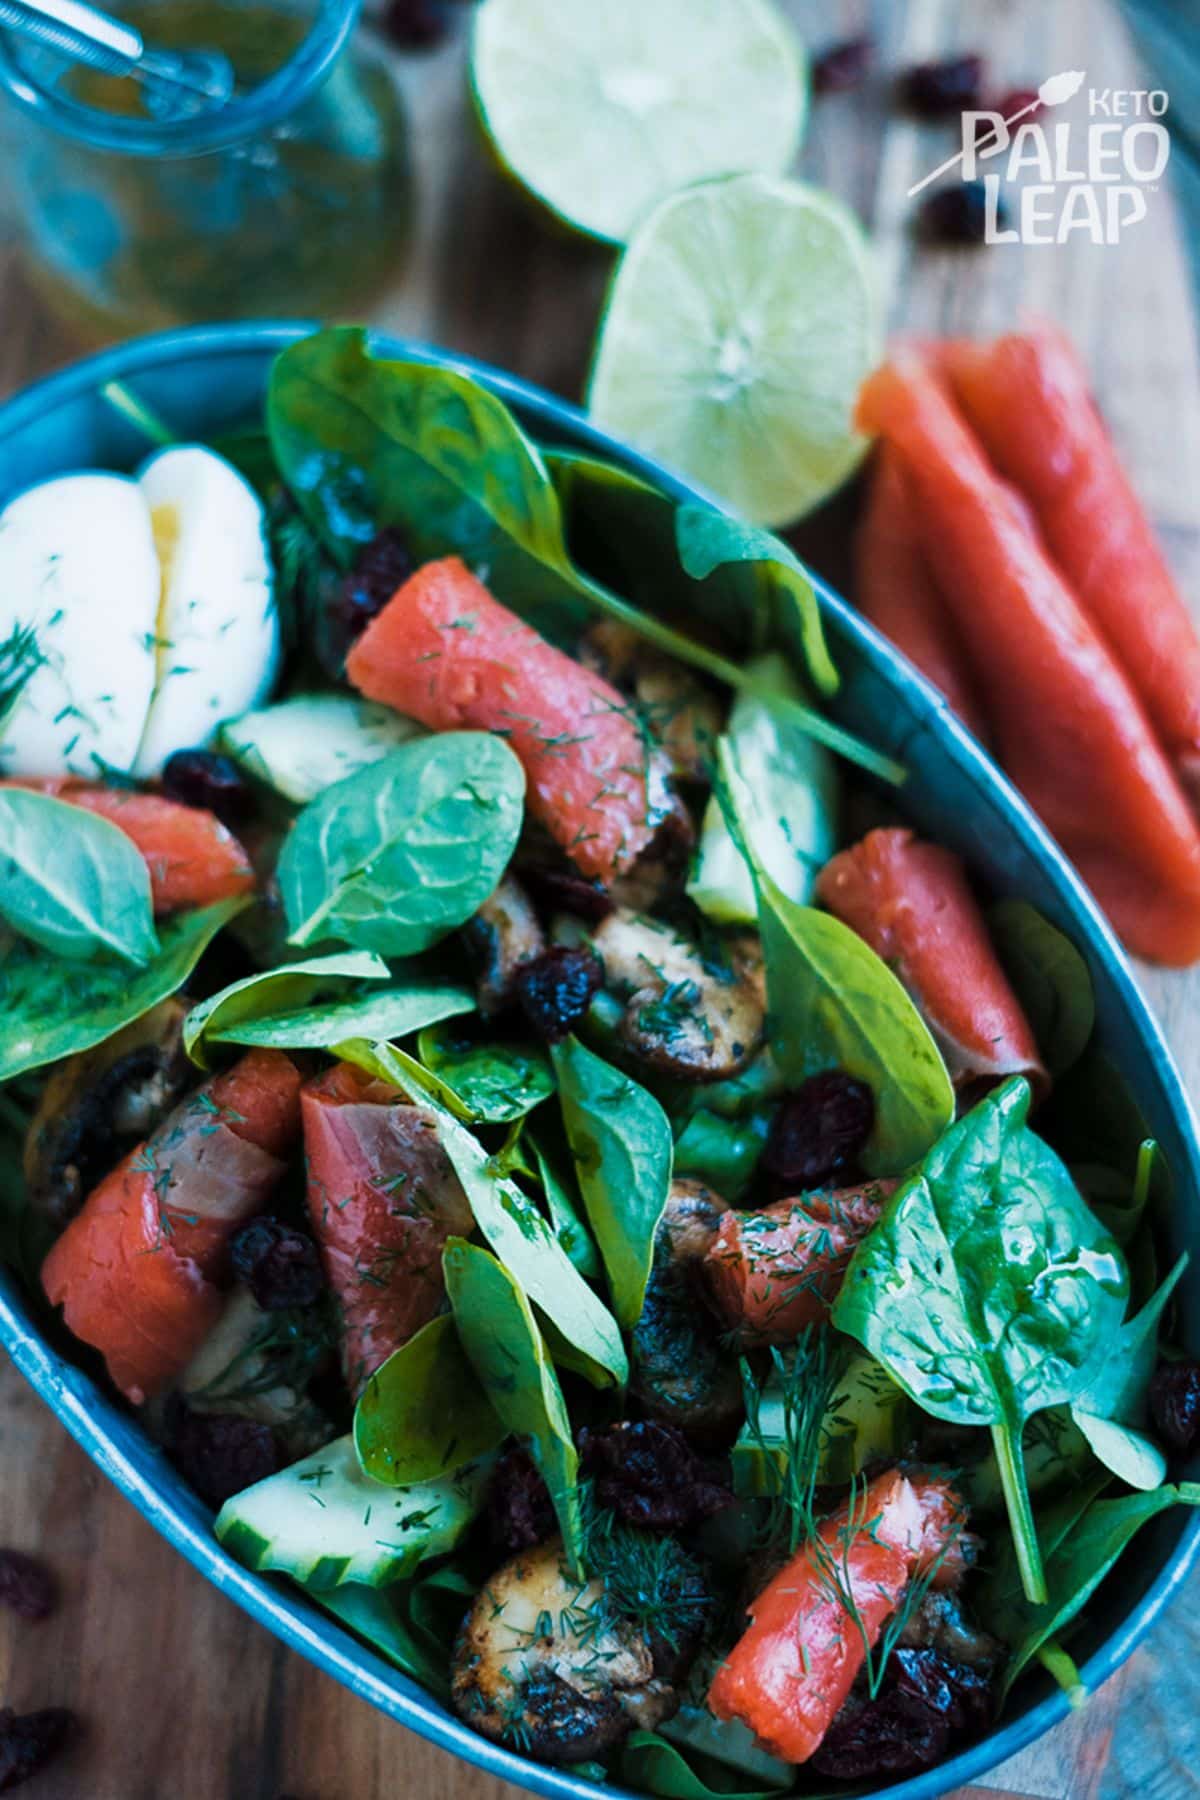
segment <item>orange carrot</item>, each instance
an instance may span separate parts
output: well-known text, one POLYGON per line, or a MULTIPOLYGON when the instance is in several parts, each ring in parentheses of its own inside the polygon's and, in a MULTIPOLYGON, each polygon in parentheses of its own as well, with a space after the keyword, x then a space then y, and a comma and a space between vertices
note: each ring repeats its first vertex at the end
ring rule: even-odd
POLYGON ((631 706, 604 678, 558 651, 495 599, 458 558, 425 564, 404 584, 351 650, 347 663, 348 679, 364 694, 437 730, 477 728, 504 735, 526 770, 530 809, 586 876, 607 880, 630 869, 670 810, 661 757, 648 748, 631 706))
POLYGON ((162 1392, 186 1365, 221 1315, 225 1249, 236 1228, 261 1208, 285 1171, 284 1155, 298 1132, 301 1075, 289 1058, 278 1050, 256 1049, 181 1104, 147 1141, 102 1181, 51 1250, 42 1267, 42 1285, 52 1304, 63 1306, 65 1320, 74 1335, 103 1353, 111 1379, 135 1405, 162 1392))
POLYGON ((47 794, 106 818, 130 839, 144 859, 149 871, 154 912, 160 916, 187 908, 200 907, 251 892, 256 884, 253 870, 241 844, 211 812, 173 802, 157 794, 95 786, 65 777, 5 782, 47 794))
POLYGON ((915 501, 898 457, 884 444, 878 454, 871 478, 865 513, 855 539, 856 601, 862 613, 938 687, 954 711, 983 742, 988 738, 988 725, 950 609, 937 584, 922 545, 915 501))
POLYGON ((988 712, 1003 765, 1080 868, 1131 949, 1164 962, 1183 964, 1200 957, 1200 830, 1127 679, 1025 521, 1020 505, 987 462, 941 380, 921 357, 904 351, 868 379, 860 397, 859 424, 882 435, 900 454, 921 513, 923 543, 955 617, 988 712), (1152 915, 1140 903, 1143 895, 1155 898, 1152 915))
POLYGON ((308 1171, 308 1208, 331 1288, 338 1302, 343 1333, 342 1356, 347 1382, 355 1396, 388 1356, 438 1313, 444 1301, 441 1253, 449 1235, 470 1235, 475 1225, 465 1194, 441 1145, 432 1114, 406 1102, 400 1092, 344 1063, 306 1084, 301 1100, 308 1171))
POLYGON ((955 341, 941 353, 960 404, 996 468, 1029 500, 1050 553, 1127 675, 1195 804, 1200 801, 1200 638, 1143 509, 1093 401, 1085 369, 1068 338, 1047 321, 1025 332, 1006 335, 989 345, 955 341))
POLYGON ((784 1200, 754 1212, 726 1212, 704 1258, 704 1274, 713 1300, 725 1324, 747 1345, 793 1343, 807 1325, 825 1320, 855 1247, 877 1222, 885 1200, 897 1184, 892 1180, 784 1200))
POLYGON ((1049 1082, 1031 1028, 1001 966, 959 859, 946 849, 920 841, 905 829, 877 829, 830 860, 817 879, 816 896, 839 918, 861 936, 894 971, 917 1004, 942 1051, 954 1082, 962 1086, 989 1085, 1012 1074, 1022 1074, 1043 1092, 1049 1082))
POLYGON ((721 1720, 741 1720, 770 1753, 792 1763, 805 1763, 819 1746, 889 1618, 897 1611, 909 1581, 947 1554, 933 1581, 955 1579, 962 1569, 948 1567, 964 1514, 956 1496, 945 1482, 909 1478, 894 1470, 877 1477, 853 1506, 849 1502, 819 1526, 816 1541, 804 1545, 749 1608, 752 1623, 722 1665, 707 1695, 709 1709, 721 1720))

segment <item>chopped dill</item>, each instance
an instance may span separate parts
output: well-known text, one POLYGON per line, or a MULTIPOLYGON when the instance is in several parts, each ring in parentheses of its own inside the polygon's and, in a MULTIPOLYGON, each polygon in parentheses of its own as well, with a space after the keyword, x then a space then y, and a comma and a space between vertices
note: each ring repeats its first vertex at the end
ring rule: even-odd
POLYGON ((706 1623, 710 1603, 699 1563, 673 1537, 641 1531, 618 1520, 613 1513, 597 1506, 589 1489, 581 1490, 585 1530, 585 1564, 590 1575, 602 1583, 604 1594, 598 1624, 601 1634, 611 1624, 631 1624, 648 1637, 659 1637, 675 1652, 706 1623))
POLYGON ((32 625, 22 626, 18 622, 0 644, 0 731, 7 724, 29 681, 46 660, 39 646, 36 630, 32 625))

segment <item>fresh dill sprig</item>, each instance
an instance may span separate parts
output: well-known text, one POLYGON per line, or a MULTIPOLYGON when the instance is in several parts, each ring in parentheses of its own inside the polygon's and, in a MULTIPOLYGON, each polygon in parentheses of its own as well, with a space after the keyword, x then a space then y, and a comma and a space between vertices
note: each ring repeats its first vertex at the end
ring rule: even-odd
POLYGON ((817 1496, 823 1446, 836 1427, 837 1390, 843 1373, 843 1356, 831 1330, 810 1325, 797 1342, 790 1357, 772 1350, 780 1434, 767 1431, 763 1421, 764 1390, 745 1361, 741 1364, 749 1436, 766 1460, 779 1466, 780 1485, 770 1529, 773 1541, 786 1544, 789 1556, 804 1548, 825 1594, 841 1608, 863 1644, 865 1680, 872 1700, 878 1696, 891 1655, 924 1602, 965 1523, 965 1513, 956 1519, 939 1553, 905 1585, 896 1608, 874 1644, 856 1595, 851 1555, 854 1546, 865 1538, 878 1542, 879 1519, 868 1516, 870 1485, 865 1476, 852 1475, 844 1519, 832 1530, 818 1515, 817 1496))
POLYGON ((7 724, 30 679, 45 660, 39 644, 35 627, 31 625, 23 626, 17 623, 0 645, 0 731, 7 724))
POLYGON ((585 1562, 588 1573, 602 1584, 604 1591, 601 1626, 631 1624, 645 1636, 660 1638, 675 1652, 705 1624, 710 1606, 700 1564, 670 1535, 642 1531, 619 1520, 612 1512, 597 1505, 591 1488, 580 1489, 585 1532, 585 1562))

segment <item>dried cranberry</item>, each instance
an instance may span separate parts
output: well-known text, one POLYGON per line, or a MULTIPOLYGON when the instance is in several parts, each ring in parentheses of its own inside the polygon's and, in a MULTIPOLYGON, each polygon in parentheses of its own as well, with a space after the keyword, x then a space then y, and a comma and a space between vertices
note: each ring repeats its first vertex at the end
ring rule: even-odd
POLYGON ((873 1700, 862 1691, 851 1696, 833 1721, 810 1765, 817 1773, 845 1780, 861 1780, 931 1767, 942 1761, 956 1739, 984 1729, 992 1713, 991 1683, 987 1674, 951 1661, 932 1649, 900 1649, 893 1651, 880 1693, 873 1700))
POLYGON ((177 1416, 172 1447, 173 1458, 178 1468, 201 1497, 216 1509, 236 1493, 277 1472, 281 1462, 271 1428, 254 1420, 231 1414, 204 1414, 190 1411, 185 1405, 177 1416))
POLYGON ((382 529, 360 552, 353 567, 342 581, 338 605, 338 617, 348 648, 384 608, 413 572, 416 565, 404 535, 393 525, 382 529))
POLYGON ((600 882, 588 879, 575 871, 531 865, 521 869, 521 879, 548 912, 566 912, 589 923, 600 923, 614 911, 614 902, 606 889, 600 882))
POLYGON ((1160 1434, 1170 1448, 1186 1455, 1200 1446, 1200 1364, 1192 1361, 1161 1362, 1154 1376, 1150 1390, 1150 1403, 1153 1419, 1160 1434))
POLYGON ((44 1564, 15 1549, 1 1549, 0 1554, 0 1602, 28 1621, 40 1621, 53 1611, 57 1601, 57 1587, 52 1574, 44 1564))
POLYGON ((836 1069, 815 1075, 785 1097, 773 1121, 763 1153, 763 1167, 791 1193, 817 1188, 854 1170, 857 1157, 874 1128, 875 1106, 872 1091, 866 1084, 836 1069))
POLYGON ((231 1258, 234 1274, 248 1284, 258 1305, 266 1312, 313 1305, 325 1288, 325 1279, 317 1246, 307 1234, 271 1216, 262 1216, 252 1220, 234 1236, 231 1246, 231 1258))
POLYGON ((732 1503, 732 1490, 694 1450, 677 1427, 654 1421, 623 1422, 598 1431, 584 1427, 578 1436, 582 1472, 594 1481, 596 1502, 624 1523, 650 1530, 673 1531, 696 1525, 732 1503))
POLYGON ((175 752, 167 761, 162 772, 162 788, 167 797, 188 807, 208 809, 227 826, 235 826, 244 821, 254 809, 250 787, 234 762, 226 755, 203 749, 189 749, 175 752))
POLYGON ((979 109, 984 69, 983 58, 970 54, 953 58, 914 65, 901 76, 899 87, 900 98, 907 110, 922 118, 937 119, 952 117, 965 110, 979 109))
POLYGON ((11 1791, 40 1771, 60 1749, 67 1737, 76 1727, 76 1716, 66 1708, 50 1708, 18 1716, 12 1708, 0 1708, 0 1792, 11 1791))
POLYGON ((812 85, 817 94, 846 91, 860 84, 869 71, 874 56, 874 41, 868 36, 862 36, 832 45, 817 55, 812 64, 812 85))
POLYGON ((489 1535, 497 1549, 510 1554, 531 1548, 548 1540, 556 1530, 555 1513, 546 1482, 524 1449, 514 1448, 505 1453, 496 1466, 488 1486, 486 1512, 489 1535))
POLYGON ((593 997, 602 984, 602 968, 597 958, 587 950, 554 946, 521 967, 516 978, 517 999, 532 1028, 542 1039, 554 1043, 565 1037, 586 1012, 593 997))
POLYGON ((443 41, 449 31, 449 18, 444 0, 390 0, 382 16, 382 28, 389 39, 399 47, 412 50, 432 49, 443 41))
MULTIPOLYGON (((918 233, 926 242, 943 245, 977 245, 985 242, 987 225, 987 206, 986 191, 982 181, 970 180, 936 190, 923 202, 918 214, 918 233)), ((1002 229, 1007 222, 1007 210, 1002 199, 996 198, 995 224, 1002 229)))

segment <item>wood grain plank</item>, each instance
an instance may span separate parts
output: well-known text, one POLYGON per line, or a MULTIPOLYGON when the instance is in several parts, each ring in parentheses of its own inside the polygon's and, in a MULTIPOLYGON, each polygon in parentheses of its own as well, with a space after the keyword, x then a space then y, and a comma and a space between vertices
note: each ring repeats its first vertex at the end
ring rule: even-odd
MULTIPOLYGON (((37 1628, 0 1617, 0 1698, 18 1707, 68 1702, 88 1719, 88 1738, 33 1789, 41 1800, 386 1800, 516 1800, 517 1788, 477 1774, 395 1726, 278 1645, 192 1571, 107 1485, 9 1367, 0 1372, 0 1541, 43 1552, 61 1572, 63 1611, 37 1628)), ((1191 595, 1200 602, 1200 376, 1183 256, 1165 189, 1140 234, 1118 250, 1005 248, 978 254, 914 252, 906 186, 947 152, 944 131, 884 120, 890 69, 950 47, 987 48, 999 80, 1016 85, 1082 62, 1098 84, 1126 84, 1136 64, 1113 6, 1101 0, 785 0, 812 46, 870 29, 879 40, 879 70, 862 90, 816 106, 802 172, 840 192, 874 226, 893 288, 892 325, 909 330, 997 330, 1025 306, 1065 320, 1090 356, 1101 403, 1191 595)), ((458 43, 430 57, 402 59, 397 68, 410 105, 420 207, 415 240, 403 274, 375 313, 379 323, 510 367, 577 399, 612 257, 548 229, 489 163, 469 116, 458 43)), ((1180 1800, 1199 1789, 1200 1585, 1091 1707, 956 1800, 1180 1800)), ((0 392, 68 359, 71 343, 32 300, 8 252, 0 252, 0 392)), ((1199 976, 1143 975, 1195 1092, 1200 1086, 1199 976)))

